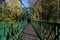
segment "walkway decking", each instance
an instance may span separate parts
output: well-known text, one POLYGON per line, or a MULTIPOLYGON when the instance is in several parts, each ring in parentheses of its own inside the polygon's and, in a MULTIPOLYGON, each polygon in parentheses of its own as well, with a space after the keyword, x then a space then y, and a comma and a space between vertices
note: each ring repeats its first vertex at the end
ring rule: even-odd
POLYGON ((23 30, 23 35, 21 40, 40 40, 32 27, 30 23, 28 23, 28 24, 24 31, 23 30))

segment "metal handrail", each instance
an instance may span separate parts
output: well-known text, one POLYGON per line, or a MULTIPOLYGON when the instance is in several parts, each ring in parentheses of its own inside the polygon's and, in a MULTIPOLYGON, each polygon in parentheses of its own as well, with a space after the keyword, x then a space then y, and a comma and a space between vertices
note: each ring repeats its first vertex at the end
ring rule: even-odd
MULTIPOLYGON (((44 24, 54 25, 54 27, 52 27, 51 31, 48 36, 47 38, 48 40, 50 36, 53 30, 54 30, 56 34, 55 33, 55 38, 53 39, 56 39, 54 40, 59 39, 59 34, 60 36, 59 32, 60 26, 59 28, 60 24, 60 23, 49 22, 45 21, 36 21, 32 20, 31 23, 33 26, 33 28, 35 24, 36 25, 38 25, 33 23, 36 22, 40 24, 41 28, 42 26, 41 25, 44 24), (57 26, 58 29, 56 29, 57 26)), ((37 26, 33 29, 35 29, 37 31, 37 27, 36 29, 37 26)), ((37 32, 38 34, 40 37, 41 37, 40 34, 37 32)), ((40 38, 40 40, 41 39, 43 38, 40 38)))

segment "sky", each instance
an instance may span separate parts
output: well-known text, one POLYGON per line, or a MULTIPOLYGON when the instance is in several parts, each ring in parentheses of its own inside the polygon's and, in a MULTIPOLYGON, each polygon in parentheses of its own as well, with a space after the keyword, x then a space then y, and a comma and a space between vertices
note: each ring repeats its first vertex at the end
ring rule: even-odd
POLYGON ((6 0, 6 2, 9 2, 9 0, 6 0))
POLYGON ((23 0, 23 4, 27 7, 28 7, 28 0, 23 0))
MULTIPOLYGON (((28 0, 24 0, 22 1, 26 8, 27 6, 28 8, 28 0)), ((9 2, 9 0, 6 0, 6 2, 9 2)))

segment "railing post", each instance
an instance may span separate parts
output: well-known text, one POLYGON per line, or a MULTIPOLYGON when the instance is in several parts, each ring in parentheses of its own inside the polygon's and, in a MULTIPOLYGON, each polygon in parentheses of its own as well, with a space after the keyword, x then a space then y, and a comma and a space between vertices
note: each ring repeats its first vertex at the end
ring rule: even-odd
POLYGON ((2 21, 4 21, 4 1, 2 1, 2 21))
POLYGON ((58 27, 59 26, 55 25, 56 29, 55 27, 55 31, 56 35, 54 36, 56 36, 54 40, 59 40, 59 39, 58 35, 59 37, 58 32, 58 27))
POLYGON ((58 40, 60 40, 60 25, 58 25, 58 40))
POLYGON ((55 34, 56 32, 55 39, 53 40, 60 40, 60 29, 59 24, 56 24, 55 27, 55 34))

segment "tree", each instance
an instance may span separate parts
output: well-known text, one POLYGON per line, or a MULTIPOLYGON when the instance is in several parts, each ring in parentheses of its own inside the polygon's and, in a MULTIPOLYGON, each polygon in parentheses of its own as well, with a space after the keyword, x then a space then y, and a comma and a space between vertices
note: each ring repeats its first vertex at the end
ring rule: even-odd
POLYGON ((29 0, 29 6, 34 6, 37 10, 38 8, 39 12, 43 12, 41 11, 43 10, 40 3, 40 0, 29 0))
POLYGON ((18 0, 10 0, 10 2, 7 2, 5 6, 5 18, 10 21, 11 19, 12 22, 16 20, 17 22, 19 19, 19 17, 22 11, 21 5, 18 0), (7 16, 6 17, 6 15, 7 15, 7 16), (17 19, 18 19, 18 20, 17 21, 17 19))
POLYGON ((52 22, 52 20, 55 21, 57 20, 55 20, 57 15, 55 14, 57 14, 56 11, 57 8, 56 5, 57 7, 56 0, 41 0, 41 4, 44 10, 45 16, 46 14, 47 21, 51 20, 52 22))

